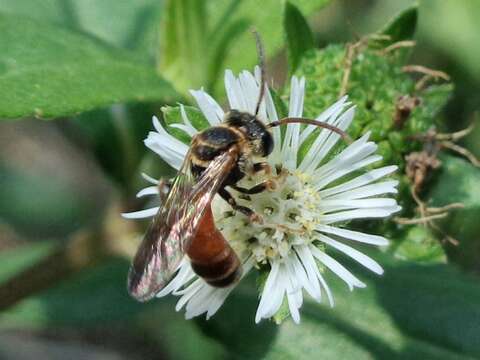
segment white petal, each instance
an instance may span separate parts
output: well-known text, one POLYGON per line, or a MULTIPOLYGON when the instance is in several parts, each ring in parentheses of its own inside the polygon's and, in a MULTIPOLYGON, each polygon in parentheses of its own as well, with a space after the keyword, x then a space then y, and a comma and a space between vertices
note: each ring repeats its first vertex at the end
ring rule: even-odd
POLYGON ((191 137, 193 137, 197 132, 197 131, 193 129, 193 130, 187 126, 183 124, 175 123, 173 124, 171 124, 170 127, 179 129, 187 134, 191 137))
POLYGON ((287 300, 289 308, 290 314, 294 322, 298 324, 300 321, 300 315, 298 310, 301 306, 303 301, 302 294, 301 290, 297 288, 295 281, 296 279, 294 273, 288 273, 287 277, 288 277, 286 285, 287 289, 286 290, 287 300))
MULTIPOLYGON (((340 138, 339 135, 327 129, 323 129, 312 145, 300 166, 299 170, 312 172, 323 160, 340 138)), ((339 116, 337 116, 341 113, 335 114, 338 118, 332 118, 331 124, 336 126, 340 129, 344 131, 347 129, 353 119, 354 115, 355 107, 352 107, 339 116)))
POLYGON ((152 217, 156 215, 158 213, 159 207, 153 207, 155 208, 146 209, 138 211, 125 213, 122 213, 122 217, 126 219, 139 219, 152 217))
POLYGON ((171 166, 178 170, 181 166, 188 151, 188 146, 171 135, 163 128, 158 119, 154 116, 152 121, 157 132, 150 132, 144 142, 146 146, 158 154, 171 166))
POLYGON ((239 80, 247 105, 247 110, 245 110, 251 114, 254 114, 257 102, 258 102, 260 88, 256 81, 255 77, 250 72, 246 71, 242 71, 239 76, 239 80))
MULTIPOLYGON (((281 131, 279 126, 272 128, 272 132, 274 143, 274 148, 268 159, 273 166, 280 161, 280 157, 282 144, 281 139, 281 131)), ((270 92, 267 87, 265 96, 266 112, 267 112, 268 122, 278 121, 278 115, 270 92)))
POLYGON ((159 180, 156 179, 152 177, 145 173, 141 173, 142 178, 144 178, 144 179, 152 184, 157 185, 159 184, 159 180))
MULTIPOLYGON (((318 177, 319 181, 316 182, 315 187, 317 190, 321 189, 332 182, 346 175, 364 167, 365 167, 382 159, 381 155, 371 155, 362 160, 352 164, 350 162, 347 166, 343 166, 337 169, 337 171, 331 172, 330 175, 323 177, 318 177)), ((317 178, 318 175, 314 173, 312 177, 317 178)))
POLYGON ((156 295, 156 297, 162 297, 167 295, 171 293, 175 294, 175 292, 185 286, 196 276, 192 269, 191 270, 190 262, 186 256, 180 264, 178 268, 178 271, 172 280, 160 291, 156 295))
POLYGON ((231 109, 235 109, 241 111, 247 111, 247 104, 243 92, 239 83, 233 74, 231 70, 226 70, 225 75, 225 86, 227 95, 231 109))
POLYGON ((370 198, 368 199, 359 199, 353 200, 343 199, 323 200, 320 207, 323 213, 328 213, 341 210, 363 208, 379 208, 392 207, 397 205, 396 201, 391 198, 370 198))
POLYGON ((366 255, 355 249, 347 245, 326 236, 320 235, 319 239, 323 242, 333 247, 349 256, 373 272, 379 274, 383 274, 383 270, 381 266, 375 261, 366 255))
POLYGON ((332 214, 323 215, 321 220, 322 224, 329 224, 337 222, 362 218, 366 219, 371 218, 381 218, 390 216, 391 214, 400 210, 401 208, 397 206, 390 208, 364 209, 360 209, 344 211, 332 214))
POLYGON ((206 118, 209 123, 213 126, 219 124, 223 120, 224 112, 215 100, 202 89, 200 90, 190 90, 191 95, 194 97, 200 109, 206 118))
MULTIPOLYGON (((284 166, 292 170, 297 167, 296 166, 300 134, 300 124, 288 124, 285 132, 284 141, 282 145, 282 157, 284 160, 284 166)), ((289 117, 301 117, 303 112, 304 92, 305 82, 305 78, 298 79, 297 77, 293 76, 291 80, 291 88, 289 110, 289 117)))
POLYGON ((177 303, 175 307, 175 309, 177 312, 181 310, 185 304, 187 304, 198 292, 206 283, 201 279, 198 278, 198 279, 191 283, 188 287, 181 291, 177 291, 176 293, 182 295, 177 303))
POLYGON ((319 193, 322 198, 343 192, 349 190, 354 189, 359 187, 373 182, 397 170, 399 168, 394 165, 392 166, 386 166, 378 169, 372 170, 366 173, 344 183, 321 191, 319 193))
POLYGON ((206 318, 208 320, 214 315, 223 304, 228 296, 234 288, 235 287, 229 287, 227 288, 221 288, 213 294, 210 305, 209 306, 207 311, 206 318))
MULTIPOLYGON (((358 167, 358 163, 377 151, 377 145, 372 142, 366 142, 366 138, 362 137, 356 142, 347 148, 334 158, 314 171, 314 176, 318 179, 324 180, 333 174, 337 174, 341 170, 347 170, 354 166, 358 167)), ((317 184, 322 182, 317 180, 317 184)), ((377 155, 377 157, 382 158, 377 155)))
POLYGON ((294 263, 296 274, 300 281, 302 285, 312 298, 320 302, 321 296, 320 287, 318 282, 318 278, 316 277, 314 267, 317 267, 313 257, 307 249, 306 245, 301 245, 299 246, 294 246, 295 250, 298 255, 298 259, 294 263))
POLYGON ((158 186, 149 186, 139 191, 136 195, 137 198, 150 195, 158 195, 159 193, 159 191, 158 186))
POLYGON ((363 186, 347 191, 343 192, 330 196, 324 197, 324 200, 331 199, 341 199, 339 198, 348 199, 358 199, 367 198, 373 196, 391 193, 395 194, 398 192, 396 188, 399 182, 395 180, 385 181, 363 186))
MULTIPOLYGON (((316 120, 332 124, 334 121, 347 105, 351 104, 346 102, 348 96, 345 95, 335 103, 328 108, 319 115, 316 120)), ((302 144, 315 129, 318 129, 318 127, 314 125, 307 125, 302 132, 300 138, 300 144, 302 144)), ((325 130, 324 134, 326 135, 328 132, 325 130)))
MULTIPOLYGON (((208 311, 209 304, 211 303, 214 297, 215 291, 217 289, 205 283, 198 291, 196 295, 187 303, 186 308, 185 318, 190 319, 208 311)), ((224 288, 219 290, 225 290, 224 288)))
POLYGON ((312 244, 306 246, 305 247, 302 251, 305 256, 305 258, 308 258, 308 262, 312 263, 313 265, 311 268, 314 272, 316 278, 317 278, 321 285, 325 290, 330 306, 333 307, 334 305, 334 300, 330 289, 328 285, 321 274, 318 268, 318 266, 312 254, 312 249, 317 247, 312 244))
MULTIPOLYGON (((289 280, 287 271, 284 264, 280 264, 279 271, 275 280, 275 284, 274 286, 267 295, 271 297, 269 300, 268 305, 265 309, 263 317, 265 318, 269 318, 275 315, 278 311, 282 305, 286 290, 286 285, 289 280)), ((263 298, 263 291, 262 296, 263 298)))
POLYGON ((389 243, 387 239, 381 236, 375 235, 367 234, 360 232, 344 229, 326 225, 318 225, 316 229, 321 232, 336 235, 346 239, 379 246, 385 246, 389 243))
POLYGON ((331 257, 314 246, 312 246, 311 250, 314 256, 328 268, 343 280, 346 282, 351 291, 355 287, 363 288, 367 286, 357 278, 349 271, 342 265, 337 261, 331 257))
MULTIPOLYGON (((339 154, 332 159, 328 162, 317 169, 315 171, 316 176, 323 177, 327 175, 341 167, 345 167, 362 159, 376 151, 377 147, 373 142, 368 142, 369 132, 351 144, 339 154)), ((311 165, 315 167, 310 167, 308 171, 313 172, 317 166, 315 160, 311 165)))
POLYGON ((319 270, 317 268, 317 276, 327 295, 328 300, 331 307, 334 307, 334 301, 332 293, 327 283, 324 279, 319 270))
MULTIPOLYGON (((261 319, 267 317, 265 315, 269 310, 272 306, 272 303, 277 302, 277 299, 275 299, 275 293, 274 295, 275 286, 279 287, 276 283, 277 283, 277 277, 280 270, 280 266, 278 261, 273 261, 271 264, 271 269, 268 276, 264 286, 259 304, 257 310, 255 318, 255 322, 259 323, 261 319)), ((281 296, 283 297, 283 293, 281 296)))

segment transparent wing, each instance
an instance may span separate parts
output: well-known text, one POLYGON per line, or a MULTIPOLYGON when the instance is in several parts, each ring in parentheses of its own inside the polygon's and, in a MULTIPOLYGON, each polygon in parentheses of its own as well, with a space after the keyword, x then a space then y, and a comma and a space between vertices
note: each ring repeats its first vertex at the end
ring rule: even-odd
POLYGON ((180 170, 172 185, 164 203, 150 225, 133 261, 128 278, 128 291, 132 296, 141 301, 149 300, 169 282, 176 270, 192 238, 195 234, 199 223, 208 204, 209 204, 237 160, 237 152, 232 149, 216 157, 208 166, 199 179, 195 179, 190 171, 191 159, 191 152, 188 153, 180 170))

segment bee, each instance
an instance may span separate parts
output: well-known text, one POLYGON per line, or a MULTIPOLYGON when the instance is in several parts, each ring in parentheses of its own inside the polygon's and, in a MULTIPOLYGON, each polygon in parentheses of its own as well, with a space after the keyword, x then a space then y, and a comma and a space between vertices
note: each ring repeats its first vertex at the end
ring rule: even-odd
POLYGON ((332 130, 348 140, 348 135, 338 128, 323 122, 302 118, 286 118, 266 124, 257 116, 264 95, 266 86, 262 46, 259 34, 255 33, 261 71, 260 93, 254 114, 233 109, 226 114, 222 123, 204 130, 193 137, 190 148, 178 173, 171 184, 158 212, 152 221, 134 258, 128 276, 128 291, 132 297, 140 301, 146 301, 152 298, 171 280, 184 256, 188 255, 193 271, 213 287, 226 287, 238 281, 242 272, 240 259, 215 225, 211 207, 211 202, 216 194, 229 203, 233 210, 243 213, 252 221, 261 221, 261 217, 248 207, 237 204, 235 199, 226 188, 230 187, 241 193, 251 195, 257 194, 267 189, 273 190, 276 185, 269 179, 249 189, 240 187, 236 184, 247 175, 252 175, 261 171, 270 172, 270 167, 266 161, 254 162, 258 157, 264 159, 273 151, 274 143, 270 128, 290 123, 310 124, 332 130))

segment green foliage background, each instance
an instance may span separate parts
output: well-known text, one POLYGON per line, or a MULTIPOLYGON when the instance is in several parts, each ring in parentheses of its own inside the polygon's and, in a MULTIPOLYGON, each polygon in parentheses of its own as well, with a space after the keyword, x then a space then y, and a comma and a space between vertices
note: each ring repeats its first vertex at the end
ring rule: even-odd
MULTIPOLYGON (((262 35, 266 49, 268 69, 273 78, 280 108, 288 98, 287 74, 307 77, 306 116, 315 116, 340 96, 347 47, 366 35, 377 34, 361 46, 353 59, 347 92, 357 107, 356 118, 349 132, 353 138, 370 130, 387 164, 398 164, 401 184, 398 200, 405 209, 401 216, 413 217, 416 213, 405 172, 405 155, 422 147, 410 137, 435 126, 443 132, 459 130, 472 121, 480 103, 480 49, 478 45, 480 6, 475 0, 414 2, 410 1, 267 1, 137 0, 128 2, 81 0, 0 0, 0 233, 0 358, 37 358, 41 356, 78 359, 93 355, 122 358, 231 359, 363 359, 382 358, 471 359, 480 357, 480 225, 480 170, 456 154, 441 152, 442 167, 432 175, 422 195, 433 207, 461 201, 464 205, 436 225, 460 242, 457 246, 443 242, 440 232, 421 226, 403 226, 373 222, 364 227, 393 239, 388 250, 370 254, 386 267, 384 277, 375 277, 343 259, 369 286, 350 294, 333 276, 328 279, 337 300, 334 309, 308 301, 302 309, 302 323, 298 326, 287 320, 280 326, 268 321, 256 326, 253 321, 257 300, 254 279, 247 279, 213 319, 187 321, 174 310, 174 299, 157 300, 143 305, 128 298, 124 285, 129 260, 146 223, 130 224, 118 218, 120 212, 145 206, 133 195, 143 184, 139 175, 142 170, 157 176, 170 176, 173 171, 156 156, 146 152, 142 141, 151 127, 151 115, 162 116, 167 125, 179 120, 178 102, 193 105, 187 89, 203 86, 222 102, 225 98, 222 82, 224 69, 251 69, 257 62, 255 45, 249 30, 253 25, 262 35), (452 80, 432 82, 424 90, 415 90, 416 78, 401 69, 408 64, 419 64, 449 72, 452 80), (421 100, 401 130, 393 122, 397 99, 404 95, 415 95, 421 100), (382 49, 397 42, 415 39, 418 45, 382 53, 382 49), (70 251, 82 235, 89 240, 87 252, 70 251), (20 276, 33 267, 33 277, 20 276), (10 297, 19 297, 15 303, 4 305, 10 297), (51 276, 52 268, 66 276, 51 276), (53 254, 69 254, 60 261, 53 254), (37 290, 18 295, 29 287, 37 290)), ((479 154, 479 127, 460 144, 479 154)), ((186 107, 191 119, 199 123, 206 121, 195 108, 186 107)))

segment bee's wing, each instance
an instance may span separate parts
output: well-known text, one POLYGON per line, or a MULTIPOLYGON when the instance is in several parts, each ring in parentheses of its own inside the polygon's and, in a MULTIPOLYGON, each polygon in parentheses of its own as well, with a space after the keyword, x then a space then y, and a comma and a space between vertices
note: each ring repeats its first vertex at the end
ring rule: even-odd
POLYGON ((128 275, 128 291, 132 296, 141 301, 149 300, 169 282, 176 270, 192 238, 195 234, 199 223, 207 207, 237 160, 237 152, 233 149, 223 153, 212 160, 199 179, 195 180, 190 170, 191 160, 191 152, 188 153, 180 170, 172 185, 164 203, 150 225, 140 246, 135 256, 128 275))

